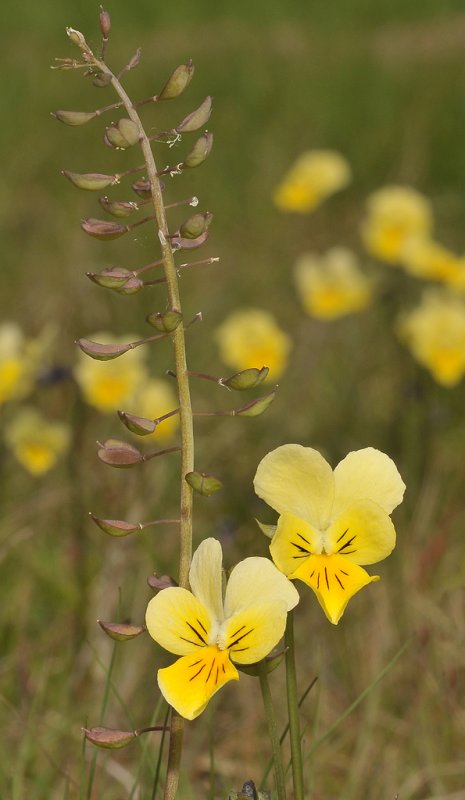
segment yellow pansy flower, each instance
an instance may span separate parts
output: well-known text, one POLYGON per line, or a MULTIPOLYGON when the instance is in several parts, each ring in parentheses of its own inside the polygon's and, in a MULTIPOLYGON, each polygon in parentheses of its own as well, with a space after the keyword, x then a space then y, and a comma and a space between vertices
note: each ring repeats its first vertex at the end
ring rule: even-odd
POLYGON ((389 515, 402 500, 405 486, 393 461, 385 454, 372 448, 351 452, 333 470, 320 453, 313 449, 295 444, 289 444, 277 448, 265 456, 259 464, 254 480, 254 487, 258 496, 279 513, 278 526, 262 526, 267 530, 271 527, 273 532, 270 550, 274 563, 289 579, 301 579, 313 590, 328 619, 334 624, 338 623, 350 598, 364 586, 380 578, 368 574, 361 566, 375 563, 387 557, 395 546, 395 530, 389 515))
POLYGON ((428 238, 420 238, 410 240, 402 252, 402 263, 407 272, 416 277, 427 280, 440 281, 452 285, 459 284, 464 280, 465 268, 465 259, 458 256, 442 245, 428 238))
POLYGON ((191 591, 178 587, 164 589, 149 602, 146 614, 147 629, 152 638, 168 651, 181 657, 172 665, 158 671, 158 684, 165 699, 185 718, 194 719, 202 712, 213 695, 228 681, 240 679, 235 664, 251 664, 264 659, 283 636, 287 613, 298 603, 299 595, 293 586, 267 558, 253 557, 241 561, 231 572, 223 599, 222 584, 222 553, 220 543, 212 537, 203 541, 194 554, 189 575, 191 591))
POLYGON ((321 320, 331 320, 360 311, 368 306, 372 298, 372 286, 369 280, 359 268, 355 255, 349 249, 341 247, 330 248, 323 256, 313 253, 304 254, 298 259, 295 269, 295 276, 296 286, 304 307, 309 314, 321 320))
POLYGON ((291 339, 283 330, 279 328, 272 314, 263 310, 251 308, 238 310, 230 315, 218 328, 215 335, 220 351, 221 357, 225 364, 235 369, 260 368, 264 366, 270 367, 269 379, 275 380, 281 375, 287 365, 288 356, 291 348, 291 339))
MULTIPOLYGON (((144 354, 140 348, 129 351, 120 357, 110 361, 100 361, 93 359, 81 352, 79 354, 79 361, 73 373, 87 403, 103 413, 112 413, 120 409, 129 407, 134 403, 139 389, 143 384, 147 377, 144 354)), ((103 343, 115 343, 131 341, 139 337, 129 335, 116 339, 108 333, 96 333, 88 338, 103 343)))
POLYGON ((350 166, 344 157, 340 153, 330 150, 311 150, 305 152, 299 157, 286 174, 274 193, 274 203, 280 210, 299 213, 307 213, 312 211, 330 195, 343 188, 350 182, 351 176, 350 166))
POLYGON ((70 443, 71 433, 69 426, 64 422, 49 421, 33 408, 23 408, 8 425, 5 434, 5 441, 14 454, 16 458, 25 469, 33 475, 39 476, 45 473, 53 467, 59 458, 67 449, 70 443))
POLYGON ((421 236, 428 236, 432 228, 432 213, 430 204, 426 197, 410 187, 398 186, 394 185, 382 188, 370 195, 367 200, 367 215, 362 227, 362 238, 369 253, 382 260, 392 264, 399 263, 406 247, 412 239, 421 236))
POLYGON ((27 340, 18 325, 8 322, 0 325, 0 404, 12 400, 19 400, 26 396, 32 389, 37 368, 37 357, 36 348, 33 340, 27 340))
MULTIPOLYGON (((150 379, 143 386, 138 395, 136 405, 138 415, 150 419, 158 418, 178 407, 178 398, 172 386, 162 379, 150 379)), ((153 434, 149 434, 147 438, 156 438, 159 440, 166 440, 172 438, 179 426, 179 416, 176 414, 160 422, 157 426, 153 434)))
POLYGON ((424 292, 421 304, 410 312, 406 313, 400 318, 397 329, 400 337, 407 345, 415 358, 428 369, 437 382, 446 387, 452 387, 458 384, 465 373, 465 303, 461 298, 439 289, 431 289, 424 292))

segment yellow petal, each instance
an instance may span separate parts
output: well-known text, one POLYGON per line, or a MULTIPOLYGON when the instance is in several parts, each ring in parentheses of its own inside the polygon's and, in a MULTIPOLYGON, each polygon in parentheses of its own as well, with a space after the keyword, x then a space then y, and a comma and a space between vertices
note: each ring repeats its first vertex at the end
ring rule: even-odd
POLYGON ((395 546, 396 540, 395 528, 388 514, 381 508, 371 501, 361 501, 354 504, 340 515, 332 524, 326 534, 326 552, 339 554, 353 563, 362 565, 375 563, 384 559, 391 553, 395 546))
MULTIPOLYGON (((226 620, 221 627, 218 643, 221 648, 229 651, 232 661, 243 664, 250 664, 261 660, 268 655, 283 636, 286 624, 287 608, 284 602, 278 600, 274 602, 262 602, 236 614, 226 620)), ((291 586, 290 582, 281 575, 284 580, 291 586)), ((298 598, 297 590, 292 587, 296 593, 298 598)))
POLYGON ((208 538, 199 545, 193 556, 189 574, 190 585, 193 593, 218 621, 222 621, 224 617, 223 613, 222 590, 222 552, 220 542, 212 538, 208 538))
POLYGON ((163 695, 169 704, 182 716, 187 719, 192 720, 202 712, 213 695, 226 683, 231 680, 239 680, 239 674, 230 660, 227 652, 219 650, 216 646, 202 648, 198 653, 185 656, 179 659, 171 666, 158 671, 158 684, 163 695))
POLYGON ((335 496, 332 517, 336 516, 359 500, 372 500, 389 514, 395 507, 400 504, 406 487, 393 461, 385 454, 373 448, 366 448, 357 451, 351 452, 338 464, 334 471, 335 489, 335 496))
POLYGON ((290 610, 297 605, 299 598, 298 592, 288 579, 279 571, 269 559, 260 557, 250 557, 240 562, 231 572, 226 589, 225 600, 225 615, 227 619, 235 614, 265 603, 281 603, 286 611, 290 610))
POLYGON ((265 456, 259 464, 254 480, 255 493, 282 515, 286 512, 294 515, 320 529, 327 526, 334 495, 334 478, 330 466, 316 450, 295 444, 290 444, 279 447, 265 456))
POLYGON ((167 650, 177 655, 185 655, 196 652, 210 644, 210 638, 215 635, 214 626, 214 621, 208 611, 192 593, 185 589, 178 587, 171 587, 161 591, 149 602, 146 613, 146 626, 151 637, 167 650))
POLYGON ((279 519, 277 529, 270 546, 270 552, 274 562, 280 571, 288 576, 292 575, 300 564, 304 562, 311 554, 322 553, 321 534, 307 523, 291 514, 282 514, 279 519))
POLYGON ((338 623, 350 598, 354 595, 364 586, 374 581, 379 580, 379 576, 371 576, 361 567, 348 561, 348 559, 340 555, 314 555, 307 559, 295 572, 292 577, 300 579, 312 588, 329 621, 334 624, 338 623))

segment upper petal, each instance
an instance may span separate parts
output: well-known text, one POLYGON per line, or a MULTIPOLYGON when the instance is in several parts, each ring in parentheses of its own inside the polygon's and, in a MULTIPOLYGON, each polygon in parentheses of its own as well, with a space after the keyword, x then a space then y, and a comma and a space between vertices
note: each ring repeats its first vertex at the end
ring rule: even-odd
POLYGON ((151 637, 167 650, 177 655, 184 655, 195 652, 209 644, 212 637, 216 634, 213 629, 215 622, 210 613, 192 593, 182 587, 170 587, 161 591, 149 602, 146 613, 146 626, 151 637))
POLYGON ((193 555, 189 576, 190 585, 193 593, 218 621, 223 621, 222 582, 222 549, 219 541, 213 538, 203 540, 193 555))
POLYGON ((215 645, 204 649, 197 654, 187 655, 179 659, 172 665, 158 671, 158 683, 161 691, 167 702, 177 710, 180 715, 187 719, 192 720, 202 712, 213 695, 226 683, 231 680, 239 680, 239 674, 230 660, 227 651, 220 651, 215 645))
POLYGON ((332 524, 325 535, 327 552, 339 554, 355 564, 362 565, 375 563, 384 559, 391 553, 395 546, 396 540, 395 528, 389 515, 380 507, 371 501, 366 500, 355 503, 344 511, 332 524))
POLYGON ((296 444, 289 444, 279 447, 266 455, 258 466, 254 481, 256 494, 281 514, 287 512, 294 515, 318 528, 326 528, 334 497, 334 477, 330 466, 316 450, 296 444))
POLYGON ((350 452, 337 466, 334 471, 335 489, 334 505, 332 514, 333 518, 346 508, 359 500, 370 500, 378 504, 389 515, 395 507, 400 504, 406 487, 394 463, 390 457, 375 448, 367 448, 356 451, 350 452))
POLYGON ((222 649, 228 650, 231 658, 235 663, 251 664, 261 660, 268 655, 283 636, 286 624, 287 610, 286 605, 279 601, 257 603, 249 608, 234 615, 226 620, 220 628, 219 645, 222 649))
POLYGON ((297 591, 290 581, 279 571, 269 559, 261 557, 250 557, 240 562, 231 572, 226 589, 224 606, 226 619, 237 613, 261 604, 270 602, 281 603, 286 611, 291 609, 299 602, 299 596, 297 591))

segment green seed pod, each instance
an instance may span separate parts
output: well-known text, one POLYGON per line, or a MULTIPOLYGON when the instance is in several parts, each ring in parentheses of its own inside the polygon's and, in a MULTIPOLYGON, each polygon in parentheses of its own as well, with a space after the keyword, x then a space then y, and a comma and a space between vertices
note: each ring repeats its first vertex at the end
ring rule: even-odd
POLYGON ((100 519, 91 513, 89 515, 92 520, 102 531, 111 536, 119 537, 123 537, 138 531, 139 533, 142 529, 141 526, 137 524, 133 524, 122 520, 100 519))
POLYGON ((124 268, 114 267, 106 269, 99 273, 95 273, 87 272, 86 274, 88 278, 98 285, 104 288, 115 289, 119 288, 125 285, 130 278, 134 277, 132 272, 124 268))
POLYGON ((221 384, 231 389, 238 391, 243 391, 254 388, 262 383, 269 373, 269 368, 264 366, 260 369, 254 368, 250 368, 237 373, 226 379, 221 379, 221 384))
POLYGON ((77 342, 81 350, 86 354, 96 360, 103 361, 111 360, 118 357, 132 349, 130 344, 101 344, 81 337, 77 342))
POLYGON ((211 96, 207 96, 200 106, 194 111, 189 114, 175 129, 179 133, 185 133, 197 131, 205 125, 210 117, 212 108, 212 100, 211 96))
POLYGON ((110 240, 117 239, 128 231, 128 227, 109 221, 90 218, 81 221, 81 229, 89 235, 101 240, 110 240))
POLYGON ((137 435, 144 436, 153 433, 157 426, 155 420, 153 420, 129 414, 123 411, 118 411, 118 416, 125 426, 133 433, 137 435))
POLYGON ((194 67, 191 60, 186 64, 182 64, 175 69, 160 93, 157 97, 157 100, 166 100, 178 97, 185 89, 191 81, 194 71, 194 67))
POLYGON ((145 179, 139 179, 132 184, 133 191, 141 197, 145 199, 151 195, 151 190, 150 181, 145 179))
POLYGON ((112 200, 106 196, 98 198, 100 205, 110 214, 118 218, 126 218, 139 209, 137 203, 130 201, 116 201, 112 200))
POLYGON ((96 73, 92 81, 93 85, 98 88, 104 88, 108 86, 111 82, 111 75, 106 73, 96 73))
POLYGON ((122 118, 116 125, 112 125, 106 128, 104 138, 105 144, 116 149, 126 149, 134 145, 138 142, 140 136, 138 126, 130 119, 122 118))
POLYGON ((103 727, 95 727, 90 729, 83 728, 86 739, 96 746, 108 749, 118 749, 123 747, 130 743, 136 736, 135 731, 123 731, 111 729, 103 727))
POLYGON ((146 317, 146 321, 158 331, 164 333, 169 333, 173 331, 178 327, 182 320, 182 315, 177 309, 170 309, 165 312, 153 312, 146 317))
POLYGON ((126 641, 135 638, 146 631, 146 627, 119 623, 107 623, 97 619, 98 624, 109 637, 116 641, 126 641))
POLYGON ((183 167, 192 168, 200 166, 207 158, 211 151, 213 143, 213 133, 205 132, 196 142, 194 146, 182 163, 183 163, 183 167))
POLYGON ((191 239, 195 239, 203 234, 208 228, 214 216, 209 212, 204 213, 197 213, 192 216, 181 225, 179 232, 182 238, 191 239))
POLYGON ((276 391, 272 391, 271 393, 249 403, 236 411, 236 416, 240 416, 253 417, 261 415, 271 404, 274 400, 276 395, 276 391))
POLYGON ((144 286, 144 282, 138 277, 135 276, 130 278, 123 286, 119 287, 113 287, 114 291, 122 295, 132 295, 138 293, 144 286))
POLYGON ((105 188, 118 182, 115 175, 109 175, 94 173, 80 174, 65 170, 62 170, 62 174, 66 177, 78 188, 91 191, 100 191, 105 188))
POLYGON ((118 123, 118 127, 121 133, 128 143, 130 147, 134 145, 139 141, 140 135, 139 128, 137 124, 133 121, 126 118, 121 118, 118 123))
POLYGON ((209 496, 218 490, 222 489, 223 485, 220 481, 213 476, 193 471, 185 475, 185 480, 194 491, 204 496, 209 496))
POLYGON ((144 461, 144 455, 136 448, 128 443, 113 439, 109 439, 103 444, 98 443, 98 449, 97 454, 99 459, 108 465, 120 468, 129 468, 138 464, 144 461))
POLYGON ((94 112, 79 112, 59 110, 55 112, 51 112, 51 115, 63 123, 70 126, 79 126, 85 124, 98 115, 94 112))

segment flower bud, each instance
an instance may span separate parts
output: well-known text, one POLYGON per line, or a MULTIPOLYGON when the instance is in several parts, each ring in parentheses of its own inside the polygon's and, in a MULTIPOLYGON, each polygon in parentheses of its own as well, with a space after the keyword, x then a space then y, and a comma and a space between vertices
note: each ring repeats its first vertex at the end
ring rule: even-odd
POLYGON ((74 29, 70 27, 66 27, 66 32, 68 36, 71 41, 82 49, 88 49, 87 44, 85 38, 81 32, 74 29))
POLYGON ((101 240, 110 240, 117 239, 128 231, 128 227, 109 221, 90 218, 81 221, 81 229, 89 235, 101 240))
POLYGON ((145 626, 136 626, 128 624, 112 623, 106 623, 100 620, 97 620, 98 624, 109 637, 116 641, 124 641, 135 638, 146 631, 145 626))
POLYGON ((200 166, 207 158, 211 151, 213 143, 213 133, 205 132, 196 142, 194 146, 183 162, 183 167, 192 168, 200 166))
POLYGON ((271 404, 275 398, 276 394, 276 390, 247 404, 241 408, 237 410, 235 415, 240 416, 253 417, 261 415, 271 404))
POLYGON ((171 577, 166 575, 158 576, 155 574, 148 576, 147 582, 150 587, 155 591, 160 591, 166 588, 176 587, 178 585, 176 581, 171 577))
POLYGON ((79 174, 70 171, 62 170, 62 174, 66 177, 77 187, 86 190, 95 191, 99 191, 118 182, 115 175, 108 175, 96 173, 79 174))
POLYGON ((59 110, 55 112, 51 112, 51 115, 63 123, 70 126, 81 126, 97 116, 95 112, 79 112, 59 110))
POLYGON ((269 368, 265 366, 260 369, 254 368, 250 368, 237 373, 225 379, 221 379, 221 384, 231 389, 238 391, 243 391, 254 388, 262 383, 266 378, 269 372, 269 368))
POLYGON ((209 496, 218 490, 222 489, 223 485, 220 481, 213 476, 193 471, 186 474, 185 476, 185 480, 194 491, 204 496, 209 496))
POLYGON ((140 451, 130 444, 117 440, 109 439, 103 444, 98 443, 99 447, 97 453, 100 460, 108 465, 120 468, 128 468, 144 461, 144 457, 140 451))
POLYGON ((137 435, 144 436, 153 433, 157 427, 157 423, 153 420, 129 414, 123 411, 118 411, 118 416, 125 426, 133 433, 137 435))
POLYGON ((87 355, 98 361, 106 361, 114 359, 118 357, 132 349, 130 344, 101 344, 81 337, 77 342, 81 350, 87 355))
POLYGON ((130 119, 123 118, 115 125, 108 126, 105 131, 104 142, 109 146, 118 149, 126 149, 134 145, 139 141, 140 135, 138 125, 130 119))
POLYGON ((208 228, 214 216, 209 212, 197 213, 192 216, 181 225, 179 232, 182 238, 195 239, 204 233, 208 228))
POLYGON ((109 749, 118 749, 123 747, 130 743, 136 736, 135 731, 123 731, 111 729, 103 727, 95 727, 90 729, 83 728, 86 739, 97 746, 109 749))
POLYGON ((153 312, 146 317, 146 321, 156 329, 156 331, 169 333, 175 330, 182 321, 182 315, 177 309, 169 309, 165 312, 153 312))
POLYGON ((142 528, 139 524, 134 524, 121 520, 101 519, 90 513, 89 516, 98 527, 104 532, 111 536, 120 537, 124 537, 137 531, 140 532, 142 528))
POLYGON ((102 32, 102 36, 106 39, 108 38, 111 28, 111 19, 109 13, 100 5, 99 19, 101 32, 102 32))
POLYGON ((137 203, 130 201, 116 201, 112 200, 106 196, 98 198, 100 205, 110 214, 118 218, 124 218, 129 216, 139 209, 137 203))
POLYGON ((241 792, 231 792, 228 796, 228 800, 271 800, 271 796, 269 792, 265 791, 259 791, 257 790, 253 781, 246 781, 243 786, 241 792))
POLYGON ((191 81, 194 71, 194 67, 191 60, 186 64, 182 64, 175 69, 160 93, 157 97, 157 100, 163 100, 172 99, 180 95, 185 89, 191 81))
POLYGON ((103 288, 118 289, 126 284, 131 277, 134 277, 133 273, 124 268, 114 267, 105 269, 99 273, 86 272, 87 277, 95 283, 103 288))
POLYGON ((200 106, 194 111, 187 115, 181 123, 174 129, 179 133, 184 133, 193 132, 203 127, 207 122, 210 116, 212 108, 212 100, 211 96, 207 96, 200 106))
POLYGON ((195 249, 203 245, 207 240, 209 235, 207 230, 202 234, 194 239, 190 239, 182 237, 178 235, 173 236, 171 240, 173 249, 195 249))

